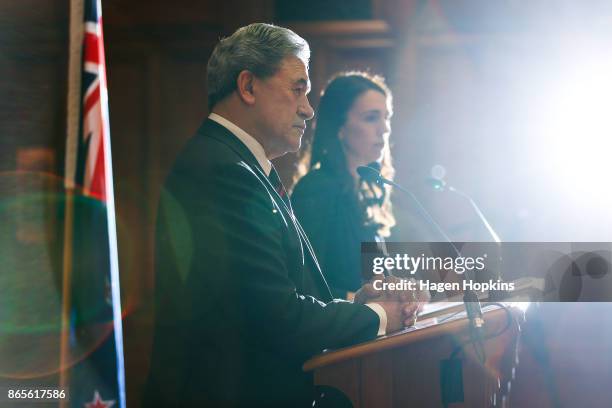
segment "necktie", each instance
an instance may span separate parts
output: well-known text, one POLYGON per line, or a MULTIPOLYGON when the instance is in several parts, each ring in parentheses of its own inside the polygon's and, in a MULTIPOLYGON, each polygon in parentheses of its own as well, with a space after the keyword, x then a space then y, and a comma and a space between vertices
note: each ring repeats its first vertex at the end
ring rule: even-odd
POLYGON ((276 191, 283 200, 289 209, 292 211, 291 204, 286 190, 274 166, 272 166, 270 174, 269 179, 272 185, 276 191))
MULTIPOLYGON (((316 270, 320 271, 320 267, 312 247, 306 235, 294 214, 292 208, 291 203, 286 190, 274 166, 273 165, 270 174, 268 177, 273 187, 285 203, 288 209, 290 217, 294 224, 300 238, 300 245, 305 244, 310 254, 311 258, 316 266, 316 270)), ((302 260, 304 263, 304 251, 302 248, 302 260)), ((324 287, 327 287, 326 282, 324 287)))

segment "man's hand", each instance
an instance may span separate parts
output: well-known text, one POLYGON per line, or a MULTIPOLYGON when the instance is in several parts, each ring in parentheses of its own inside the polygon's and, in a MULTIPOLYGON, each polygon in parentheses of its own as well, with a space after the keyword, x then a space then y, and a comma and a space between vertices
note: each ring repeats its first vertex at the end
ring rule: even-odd
POLYGON ((396 301, 386 301, 382 302, 376 302, 384 308, 387 316, 387 325, 386 332, 391 333, 402 329, 414 325, 417 319, 418 308, 418 304, 410 302, 408 303, 400 303, 396 301))
POLYGON ((377 280, 382 281, 376 285, 380 288, 383 282, 399 284, 404 280, 394 276, 378 278, 364 285, 355 295, 354 302, 363 304, 370 303, 376 303, 383 307, 387 315, 387 332, 390 333, 413 325, 416 321, 418 313, 429 299, 429 293, 416 290, 412 291, 407 289, 403 290, 376 290, 373 283, 377 280))
POLYGON ((384 282, 385 284, 392 283, 398 285, 407 280, 394 276, 380 276, 363 285, 355 294, 354 302, 364 304, 370 302, 395 301, 404 303, 417 301, 417 291, 405 290, 378 290, 374 288, 374 283, 378 281, 377 287, 381 288, 384 282))

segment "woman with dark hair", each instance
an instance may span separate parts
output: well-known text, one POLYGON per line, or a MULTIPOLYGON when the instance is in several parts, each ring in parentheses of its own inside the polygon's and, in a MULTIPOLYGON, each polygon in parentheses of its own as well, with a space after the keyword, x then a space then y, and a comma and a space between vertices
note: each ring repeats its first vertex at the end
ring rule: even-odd
POLYGON ((379 169, 384 177, 392 179, 394 174, 389 147, 390 119, 392 112, 392 95, 383 78, 362 72, 344 72, 332 78, 322 93, 316 118, 316 125, 311 149, 306 149, 300 163, 301 169, 308 169, 308 173, 299 180, 294 189, 292 199, 296 215, 302 224, 314 248, 322 269, 335 297, 349 298, 371 276, 362 276, 360 257, 361 242, 381 242, 390 235, 390 230, 395 224, 390 201, 391 186, 383 186, 361 179, 356 170, 360 166, 368 165, 379 169))

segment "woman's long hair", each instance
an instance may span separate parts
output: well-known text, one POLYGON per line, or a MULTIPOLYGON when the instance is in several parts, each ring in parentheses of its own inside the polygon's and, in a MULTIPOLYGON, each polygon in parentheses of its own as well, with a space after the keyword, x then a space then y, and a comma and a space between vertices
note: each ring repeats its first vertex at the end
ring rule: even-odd
MULTIPOLYGON (((365 72, 352 71, 336 74, 329 82, 323 92, 320 100, 312 144, 304 149, 298 164, 298 169, 295 179, 301 177, 309 170, 320 168, 331 172, 343 182, 344 188, 350 189, 356 193, 363 212, 364 224, 375 226, 378 233, 382 236, 386 237, 390 235, 390 230, 395 224, 390 198, 391 186, 386 185, 382 186, 361 179, 355 192, 354 182, 349 170, 343 146, 339 136, 340 129, 346 122, 348 114, 358 97, 368 90, 372 90, 382 93, 386 98, 390 109, 392 105, 392 94, 381 76, 374 76, 365 72)), ((384 178, 393 179, 394 171, 392 163, 388 138, 385 138, 385 145, 380 163, 372 163, 371 166, 378 166, 384 178)))

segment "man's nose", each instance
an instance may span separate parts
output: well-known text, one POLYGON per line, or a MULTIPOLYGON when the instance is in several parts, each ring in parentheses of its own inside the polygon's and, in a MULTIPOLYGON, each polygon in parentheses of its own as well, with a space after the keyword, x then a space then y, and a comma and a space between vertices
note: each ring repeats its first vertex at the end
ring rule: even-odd
POLYGON ((314 110, 310 104, 307 98, 305 98, 303 103, 299 105, 298 112, 299 115, 305 120, 311 120, 314 116, 314 110))

